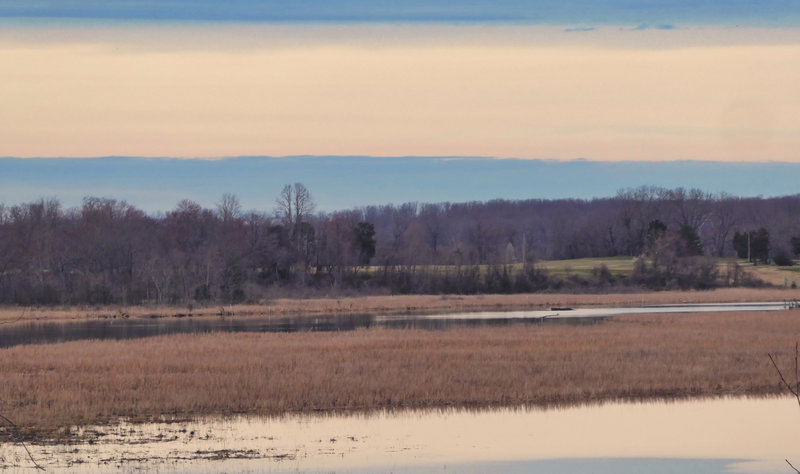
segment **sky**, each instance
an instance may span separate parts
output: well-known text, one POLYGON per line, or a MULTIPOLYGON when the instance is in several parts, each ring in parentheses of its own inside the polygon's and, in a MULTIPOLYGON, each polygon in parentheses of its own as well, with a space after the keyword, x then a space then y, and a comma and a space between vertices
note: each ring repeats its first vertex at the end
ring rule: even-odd
POLYGON ((225 193, 235 194, 244 209, 271 212, 281 189, 285 184, 301 182, 310 190, 318 211, 326 212, 385 204, 489 201, 495 199, 517 200, 532 199, 586 199, 615 196, 619 190, 644 185, 671 188, 695 188, 714 193, 725 192, 744 197, 760 196, 767 197, 797 194, 797 184, 800 180, 800 163, 738 163, 688 160, 663 162, 629 161, 608 162, 581 160, 494 159, 475 157, 433 157, 317 156, 277 157, 254 156, 214 160, 117 157, 91 158, 0 158, 0 202, 7 206, 57 197, 65 208, 79 207, 86 196, 123 200, 151 214, 173 210, 182 199, 189 199, 213 210, 225 193))
POLYGON ((561 2, 545 0, 296 0, 289 2, 282 0, 156 0, 0 0, 0 15, 12 17, 81 18, 166 20, 184 20, 280 22, 341 21, 387 22, 409 21, 446 22, 460 21, 491 22, 525 21, 534 24, 613 24, 647 22, 658 24, 678 22, 688 24, 736 24, 743 23, 777 25, 791 24, 799 16, 795 0, 727 0, 723 2, 716 0, 603 0, 569 0, 561 2))
POLYGON ((0 0, 0 157, 85 157, 112 156, 215 158, 246 155, 477 156, 504 158, 617 161, 624 160, 799 161, 800 139, 800 1, 636 1, 414 0, 402 2, 355 0, 254 1, 168 0, 0 0))

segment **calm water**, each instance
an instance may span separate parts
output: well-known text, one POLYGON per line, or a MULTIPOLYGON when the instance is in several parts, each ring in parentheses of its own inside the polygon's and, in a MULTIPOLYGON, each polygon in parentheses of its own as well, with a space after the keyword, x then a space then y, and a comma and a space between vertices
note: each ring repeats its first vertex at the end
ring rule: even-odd
POLYGON ((358 315, 269 319, 241 318, 194 318, 97 320, 61 323, 33 323, 4 327, 0 327, 0 348, 26 344, 52 343, 88 339, 130 339, 182 333, 239 332, 289 332, 312 331, 348 331, 363 328, 379 328, 443 330, 455 327, 473 327, 542 324, 594 324, 603 320, 596 317, 562 319, 558 318, 534 318, 504 317, 499 312, 495 318, 450 318, 419 316, 385 317, 370 315, 358 315))
POLYGON ((784 302, 767 303, 738 303, 592 308, 578 308, 570 310, 484 312, 430 315, 400 315, 391 316, 357 315, 268 319, 226 317, 222 318, 179 318, 98 320, 62 323, 33 323, 0 327, 0 348, 24 344, 50 343, 88 339, 129 339, 181 333, 239 332, 347 331, 362 328, 382 327, 387 328, 441 330, 456 327, 470 327, 545 324, 595 324, 610 316, 625 314, 660 314, 728 311, 771 311, 785 309, 784 302))
MULTIPOLYGON (((45 462, 48 472, 238 472, 502 472, 651 473, 790 472, 783 459, 800 460, 800 446, 796 435, 800 412, 795 399, 736 399, 728 399, 650 403, 615 403, 553 410, 415 411, 344 416, 290 416, 276 419, 236 418, 226 420, 214 419, 183 424, 118 425, 95 443, 64 446, 33 446, 34 455, 45 462), (213 460, 223 453, 251 458, 213 460)), ((27 464, 15 445, 0 445, 0 459, 15 459, 20 472, 27 464)))

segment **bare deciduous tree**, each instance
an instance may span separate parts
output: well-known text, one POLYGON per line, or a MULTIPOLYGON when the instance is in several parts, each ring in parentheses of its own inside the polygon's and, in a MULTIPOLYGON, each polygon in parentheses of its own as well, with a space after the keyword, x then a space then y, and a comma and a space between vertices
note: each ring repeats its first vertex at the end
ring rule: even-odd
MULTIPOLYGON (((119 200, 89 197, 78 208, 64 209, 55 198, 8 206, 0 204, 0 304, 120 304, 210 302, 223 296, 226 277, 244 278, 243 290, 287 285, 321 287, 326 280, 368 291, 381 291, 401 280, 405 291, 483 291, 481 273, 462 268, 458 277, 436 279, 450 270, 446 268, 433 271, 423 265, 468 265, 509 263, 509 243, 524 260, 644 255, 657 236, 679 232, 686 226, 681 236, 696 235, 695 247, 717 256, 733 258, 732 233, 764 228, 774 249, 789 248, 793 238, 800 243, 800 196, 740 198, 724 194, 709 195, 699 191, 645 187, 623 190, 617 197, 586 200, 568 199, 386 205, 315 214, 314 198, 302 183, 284 186, 269 213, 243 212, 236 196, 227 193, 211 210, 187 199, 165 214, 149 215, 119 200), (352 244, 353 229, 361 221, 374 226, 375 254, 369 263, 399 270, 395 280, 372 278, 376 273, 364 273, 358 281, 347 267, 359 263, 352 244)), ((546 288, 548 281, 532 274, 530 284, 503 286, 512 292, 546 288)), ((727 284, 749 284, 755 280, 733 276, 727 284)))
POLYGON ((314 211, 315 204, 309 190, 301 183, 295 183, 294 186, 288 184, 283 187, 275 203, 275 212, 277 216, 288 229, 293 229, 314 211))
POLYGON ((229 193, 224 193, 217 205, 217 211, 218 215, 223 222, 227 224, 237 219, 241 216, 241 205, 237 197, 233 194, 229 193))

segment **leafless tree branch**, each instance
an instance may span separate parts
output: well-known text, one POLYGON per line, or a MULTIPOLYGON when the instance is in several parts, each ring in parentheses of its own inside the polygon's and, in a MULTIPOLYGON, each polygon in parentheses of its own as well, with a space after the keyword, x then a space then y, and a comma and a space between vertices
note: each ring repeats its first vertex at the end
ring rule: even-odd
MULTIPOLYGON (((800 406, 800 371, 798 371, 798 360, 800 353, 800 348, 796 341, 795 348, 795 356, 794 360, 795 364, 795 381, 794 388, 788 383, 776 362, 774 356, 770 353, 767 354, 773 366, 780 377, 781 381, 788 391, 794 395, 800 406)), ((787 458, 785 461, 795 473, 800 474, 800 472, 787 458)))
POLYGON ((25 314, 26 308, 23 308, 22 312, 19 317, 13 320, 6 321, 2 321, 1 320, 0 325, 8 324, 11 324, 19 321, 23 319, 25 314))
MULTIPOLYGON (((45 469, 37 463, 27 446, 24 442, 19 435, 19 430, 17 426, 14 422, 4 415, 0 413, 0 421, 4 421, 7 425, 11 427, 14 436, 19 438, 19 442, 26 452, 31 461, 36 468, 44 471, 45 469)), ((19 321, 23 319, 25 315, 26 308, 23 308, 22 312, 18 318, 14 320, 0 322, 0 325, 5 324, 10 324, 19 321)))
MULTIPOLYGON (((798 342, 796 342, 795 347, 795 360, 794 358, 795 366, 795 387, 794 394, 797 396, 800 391, 800 375, 798 372, 798 342)), ((800 397, 798 401, 800 404, 800 397)))
POLYGON ((12 429, 20 444, 26 452, 29 458, 36 468, 43 471, 47 470, 41 466, 37 463, 29 449, 25 443, 19 435, 19 430, 17 426, 14 422, 4 415, 0 414, 0 420, 5 421, 12 429))
MULTIPOLYGON (((792 395, 794 395, 798 402, 798 405, 800 405, 800 393, 798 390, 788 383, 779 367, 778 366, 772 354, 768 352, 768 356, 772 364, 779 376, 783 384, 792 395)), ((795 357, 797 361, 798 347, 796 343, 795 352, 795 357)), ((795 386, 800 385, 800 381, 796 381, 795 386)))

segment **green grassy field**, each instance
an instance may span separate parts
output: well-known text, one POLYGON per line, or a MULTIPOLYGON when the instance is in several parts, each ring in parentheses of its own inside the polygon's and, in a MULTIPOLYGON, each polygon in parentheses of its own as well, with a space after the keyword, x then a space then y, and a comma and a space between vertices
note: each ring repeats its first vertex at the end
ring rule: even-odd
MULTIPOLYGON (((546 271, 552 276, 563 279, 572 276, 577 276, 583 278, 591 278, 593 269, 603 266, 607 267, 611 274, 618 276, 629 276, 633 272, 636 257, 624 256, 617 256, 613 257, 587 258, 556 260, 544 260, 533 263, 536 267, 546 271)), ((794 281, 800 287, 800 265, 782 267, 771 264, 761 264, 755 265, 745 259, 717 258, 721 274, 725 272, 728 265, 735 263, 761 280, 770 285, 790 287, 794 281)), ((442 265, 416 266, 416 270, 437 271, 442 273, 455 270, 454 266, 442 265)), ((362 270, 374 274, 384 271, 384 267, 372 266, 362 270)), ((521 262, 507 265, 512 273, 522 269, 521 262)), ((480 265, 481 271, 484 272, 491 266, 487 265, 480 265)))
MULTIPOLYGON (((636 258, 628 256, 617 256, 615 257, 591 258, 586 258, 559 260, 544 260, 532 263, 537 267, 546 270, 554 275, 560 276, 564 276, 576 274, 580 276, 586 276, 590 275, 593 268, 606 265, 613 274, 631 274, 636 258)), ((436 271, 444 273, 449 270, 451 271, 457 268, 453 265, 416 265, 415 269, 423 269, 427 271, 436 271)), ((372 274, 377 274, 385 270, 383 266, 369 266, 362 270, 372 274)), ((522 269, 522 263, 513 263, 506 266, 513 271, 517 271, 522 269)), ((483 272, 492 265, 479 265, 479 267, 483 272)))
POLYGON ((800 286, 800 266, 787 266, 765 265, 763 264, 755 265, 744 260, 727 260, 730 261, 736 261, 745 270, 752 273, 760 279, 769 284, 782 287, 791 287, 793 283, 800 286))
POLYGON ((616 257, 594 258, 586 258, 563 260, 554 260, 537 262, 537 266, 546 270, 553 276, 564 277, 571 275, 577 275, 583 277, 587 277, 591 276, 592 270, 604 264, 613 275, 630 275, 634 267, 635 258, 627 256, 618 256, 616 257))
MULTIPOLYGON (((636 258, 624 256, 616 257, 544 261, 536 263, 542 268, 547 270, 551 275, 563 278, 572 275, 587 277, 591 275, 592 269, 604 265, 615 275, 631 275, 636 258)), ((730 263, 737 263, 741 267, 766 283, 773 285, 790 287, 794 283, 800 286, 800 265, 782 267, 772 264, 753 264, 744 259, 717 258, 718 264, 722 273, 730 263)))

